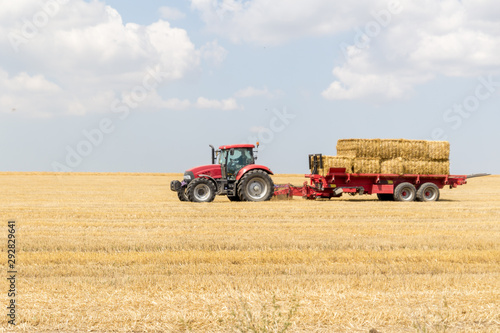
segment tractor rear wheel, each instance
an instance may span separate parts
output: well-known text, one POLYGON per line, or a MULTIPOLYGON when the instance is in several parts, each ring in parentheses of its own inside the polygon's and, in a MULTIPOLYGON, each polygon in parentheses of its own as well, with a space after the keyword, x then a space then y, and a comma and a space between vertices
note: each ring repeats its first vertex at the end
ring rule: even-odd
POLYGON ((197 178, 189 183, 186 190, 189 201, 194 202, 211 202, 214 200, 216 193, 216 189, 214 184, 211 180, 204 178, 197 178))
POLYGON ((394 194, 393 196, 395 201, 405 201, 407 202, 414 201, 416 197, 416 189, 414 185, 410 183, 406 182, 399 184, 395 189, 394 194))
POLYGON ((393 201, 394 199, 393 194, 384 194, 378 193, 377 196, 380 201, 393 201))
POLYGON ((239 198, 243 201, 252 201, 256 202, 261 201, 266 201, 270 200, 274 193, 274 184, 271 178, 268 173, 262 170, 253 170, 248 172, 242 177, 238 183, 238 194, 239 198))
POLYGON ((430 183, 424 183, 424 184, 420 186, 419 190, 417 192, 417 200, 420 201, 424 201, 426 202, 431 201, 435 201, 439 200, 439 198, 440 194, 438 186, 437 186, 433 183, 428 182, 430 183))

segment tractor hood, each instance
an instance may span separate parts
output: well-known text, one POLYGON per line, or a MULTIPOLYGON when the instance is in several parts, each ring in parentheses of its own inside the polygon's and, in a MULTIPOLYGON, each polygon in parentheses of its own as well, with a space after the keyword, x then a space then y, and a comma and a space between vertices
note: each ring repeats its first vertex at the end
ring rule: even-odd
POLYGON ((185 175, 191 175, 195 177, 193 178, 197 178, 201 175, 206 175, 216 179, 221 177, 222 176, 221 167, 219 164, 214 164, 212 165, 208 165, 200 166, 190 169, 185 172, 185 175))

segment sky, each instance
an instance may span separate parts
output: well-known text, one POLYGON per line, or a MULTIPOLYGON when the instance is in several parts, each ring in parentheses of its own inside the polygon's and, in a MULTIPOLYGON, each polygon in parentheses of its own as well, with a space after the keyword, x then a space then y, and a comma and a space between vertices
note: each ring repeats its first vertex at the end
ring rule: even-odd
POLYGON ((258 163, 269 166, 275 173, 307 173, 308 154, 336 155, 336 140, 347 138, 399 138, 425 140, 448 140, 451 144, 451 173, 456 174, 487 173, 500 174, 500 4, 493 0, 402 0, 396 1, 366 0, 348 1, 326 0, 143 0, 139 1, 97 0, 0 0, 0 171, 149 172, 178 172, 211 162, 209 144, 220 145, 260 142, 258 163))

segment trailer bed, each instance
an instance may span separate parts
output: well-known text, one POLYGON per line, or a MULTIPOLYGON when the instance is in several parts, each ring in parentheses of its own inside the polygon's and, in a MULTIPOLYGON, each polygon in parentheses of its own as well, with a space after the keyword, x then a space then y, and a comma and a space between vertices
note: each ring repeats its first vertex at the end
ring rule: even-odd
POLYGON ((306 174, 305 177, 309 179, 309 185, 306 181, 302 186, 284 185, 277 185, 275 188, 275 195, 291 197, 296 196, 301 196, 307 199, 328 198, 339 197, 346 193, 353 195, 376 194, 380 200, 413 201, 413 200, 428 201, 435 201, 439 199, 439 190, 446 186, 454 188, 467 183, 467 175, 427 175, 405 174, 401 175, 397 174, 366 174, 346 173, 344 168, 331 168, 327 175, 323 176, 318 174, 306 174))

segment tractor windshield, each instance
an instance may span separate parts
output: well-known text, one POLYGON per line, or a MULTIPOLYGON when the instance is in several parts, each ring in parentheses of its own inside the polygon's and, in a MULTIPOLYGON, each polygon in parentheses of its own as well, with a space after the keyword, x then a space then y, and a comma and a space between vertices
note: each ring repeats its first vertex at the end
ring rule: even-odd
POLYGON ((239 170, 245 166, 250 164, 254 164, 254 160, 253 153, 251 148, 236 148, 228 150, 223 150, 219 157, 219 163, 222 165, 227 165, 227 174, 230 178, 235 177, 239 170))

